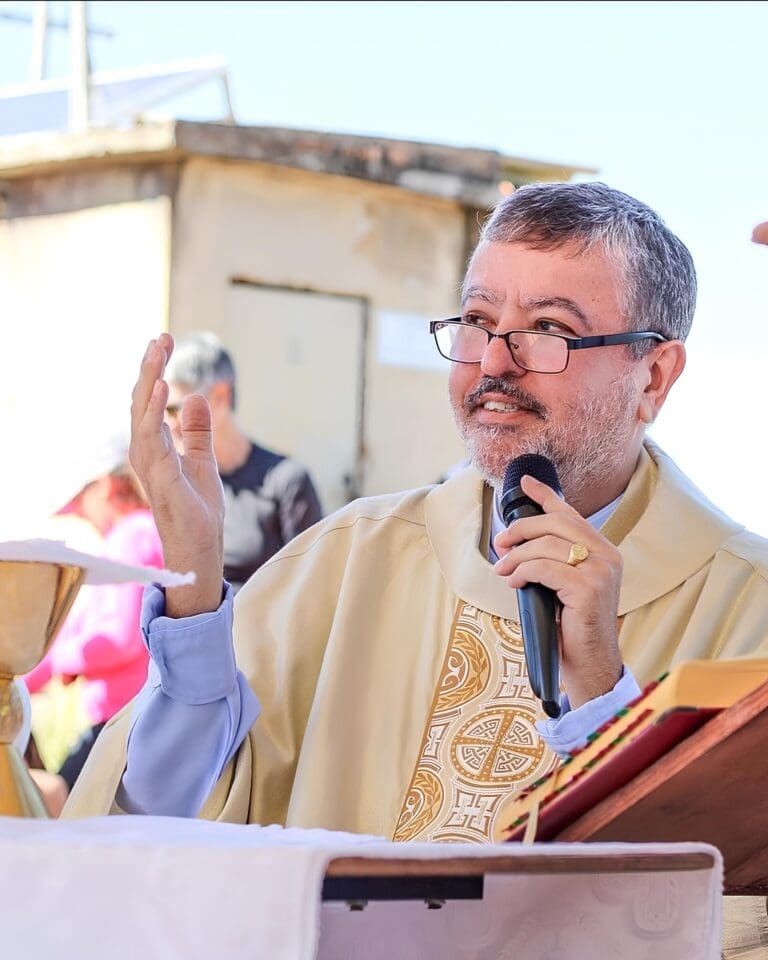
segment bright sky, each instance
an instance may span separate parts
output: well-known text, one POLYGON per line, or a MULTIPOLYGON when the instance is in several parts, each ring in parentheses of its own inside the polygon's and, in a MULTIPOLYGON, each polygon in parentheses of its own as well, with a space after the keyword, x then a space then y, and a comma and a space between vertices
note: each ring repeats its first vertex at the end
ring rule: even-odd
MULTIPOLYGON (((709 496, 741 522, 768 536, 768 501, 764 489, 766 432, 762 428, 768 367, 768 248, 750 243, 751 229, 768 215, 768 2, 674 2, 404 3, 100 2, 90 2, 90 25, 114 31, 113 39, 96 37, 90 45, 94 69, 111 69, 219 54, 228 64, 238 122, 351 132, 493 148, 509 154, 596 167, 600 179, 651 204, 690 247, 700 274, 700 302, 689 346, 689 365, 653 431, 657 439, 709 496)), ((31 27, 0 19, 0 84, 26 80, 31 47, 31 27)), ((212 120, 224 110, 216 88, 176 104, 177 115, 212 120)), ((65 41, 61 36, 51 44, 50 76, 67 70, 65 41)), ((34 4, 7 2, 0 9, 29 12, 34 4)), ((65 17, 67 3, 50 3, 51 15, 65 17)))

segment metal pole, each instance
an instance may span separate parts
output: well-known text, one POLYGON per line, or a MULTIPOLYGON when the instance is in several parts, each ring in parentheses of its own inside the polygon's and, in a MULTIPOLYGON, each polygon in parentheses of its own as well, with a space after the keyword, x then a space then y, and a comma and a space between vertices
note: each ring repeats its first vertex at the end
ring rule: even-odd
POLYGON ((30 70, 30 81, 35 82, 43 81, 45 75, 48 20, 48 5, 47 0, 38 0, 34 6, 32 28, 33 26, 33 46, 30 70))
POLYGON ((69 132, 85 132, 89 126, 89 69, 87 15, 87 3, 83 0, 79 2, 70 2, 70 60, 71 76, 69 106, 69 132))

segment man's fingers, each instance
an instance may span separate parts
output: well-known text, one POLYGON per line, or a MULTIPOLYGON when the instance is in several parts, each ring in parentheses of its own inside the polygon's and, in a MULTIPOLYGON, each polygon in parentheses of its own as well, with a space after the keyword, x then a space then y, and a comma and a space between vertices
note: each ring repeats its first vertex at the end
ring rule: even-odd
POLYGON ((181 434, 185 456, 190 456, 196 459, 213 458, 211 418, 210 408, 206 399, 200 395, 193 394, 185 398, 181 412, 181 434))
POLYGON ((145 424, 155 432, 159 430, 164 421, 164 417, 169 391, 168 383, 161 379, 157 379, 154 384, 151 395, 149 399, 145 416, 145 424))
POLYGON ((547 513, 558 512, 573 512, 573 508, 569 505, 550 487, 530 475, 524 475, 521 479, 521 485, 523 492, 543 508, 547 513))
POLYGON ((546 559, 566 563, 572 546, 571 542, 552 535, 545 535, 534 540, 524 542, 510 551, 494 565, 495 572, 502 576, 508 576, 521 564, 536 559, 546 559))
POLYGON ((501 532, 495 537, 494 546, 499 554, 526 541, 532 541, 545 536, 556 536, 569 543, 582 542, 592 549, 599 549, 604 542, 603 538, 573 510, 568 512, 546 513, 539 516, 524 518, 514 521, 509 528, 501 532))
POLYGON ((527 560, 518 566, 506 579, 509 586, 514 589, 519 589, 531 583, 541 584, 559 594, 564 589, 572 585, 575 569, 557 560, 541 558, 527 560))
POLYGON ((164 413, 168 392, 168 385, 163 380, 155 380, 143 417, 134 421, 129 449, 129 461, 143 482, 147 481, 147 473, 152 464, 162 461, 172 445, 167 427, 164 423, 164 413))
POLYGON ((613 585, 615 581, 610 566, 600 559, 590 557, 591 569, 570 566, 558 559, 538 558, 527 560, 520 564, 505 579, 510 588, 519 589, 532 583, 542 585, 556 592, 564 607, 582 611, 582 616, 594 616, 594 612, 600 608, 603 598, 607 595, 613 596, 613 585))
POLYGON ((166 365, 174 349, 174 341, 170 334, 163 333, 156 339, 150 340, 140 366, 139 376, 132 395, 132 415, 135 411, 137 418, 141 419, 150 399, 155 382, 163 376, 166 365))
POLYGON ((174 349, 174 340, 170 333, 161 333, 158 338, 157 341, 159 345, 164 351, 166 358, 165 362, 169 361, 174 349))
MULTIPOLYGON (((150 341, 141 363, 139 376, 133 390, 131 408, 131 424, 134 431, 138 428, 144 418, 152 396, 155 385, 162 376, 168 356, 162 343, 163 337, 150 341)), ((169 337, 170 344, 172 350, 172 341, 169 337)))
POLYGON ((134 439, 140 439, 142 444, 162 436, 163 431, 164 415, 169 389, 165 381, 159 379, 154 382, 145 406, 143 416, 136 421, 132 434, 134 439))

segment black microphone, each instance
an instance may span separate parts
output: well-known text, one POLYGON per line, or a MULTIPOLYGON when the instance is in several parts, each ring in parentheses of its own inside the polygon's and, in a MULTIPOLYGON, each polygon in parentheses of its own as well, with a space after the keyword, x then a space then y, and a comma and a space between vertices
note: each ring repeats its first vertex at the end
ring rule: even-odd
MULTIPOLYGON (((530 583, 517 590, 517 597, 521 629, 530 682, 534 693, 541 701, 546 714, 555 719, 560 715, 559 672, 559 653, 556 623, 557 598, 554 591, 539 584, 530 583)), ((532 476, 561 494, 559 480, 555 467, 547 457, 539 454, 526 454, 511 460, 505 471, 500 504, 503 520, 507 526, 517 519, 544 514, 542 508, 525 494, 519 484, 524 474, 532 476)))

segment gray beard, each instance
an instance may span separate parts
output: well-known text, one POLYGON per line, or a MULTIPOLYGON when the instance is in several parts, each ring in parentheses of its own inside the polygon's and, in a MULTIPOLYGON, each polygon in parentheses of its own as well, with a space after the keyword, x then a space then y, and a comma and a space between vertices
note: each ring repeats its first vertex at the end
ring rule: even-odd
POLYGON ((623 462, 637 423, 629 414, 635 401, 634 386, 624 381, 616 381, 609 395, 591 397, 586 402, 571 405, 566 424, 555 425, 545 418, 536 437, 523 436, 516 446, 514 442, 515 429, 498 425, 483 426, 470 423, 454 411, 455 422, 472 464, 489 485, 497 491, 501 490, 508 460, 523 454, 540 452, 555 464, 566 501, 581 500, 581 492, 605 481, 623 462))

